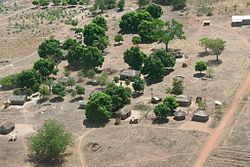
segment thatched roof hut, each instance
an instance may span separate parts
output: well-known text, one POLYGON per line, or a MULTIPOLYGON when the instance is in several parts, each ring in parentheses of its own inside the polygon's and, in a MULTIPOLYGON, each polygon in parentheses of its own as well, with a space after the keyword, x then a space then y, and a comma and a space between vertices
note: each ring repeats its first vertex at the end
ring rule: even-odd
POLYGON ((141 73, 139 70, 128 69, 124 69, 122 70, 121 70, 120 74, 120 78, 121 80, 132 79, 135 77, 140 77, 141 73))
POLYGON ((181 120, 185 120, 186 118, 186 112, 182 111, 176 111, 174 114, 174 120, 181 121, 181 120))
POLYGON ((123 120, 124 120, 131 116, 131 110, 127 109, 128 110, 122 109, 120 110, 116 113, 116 117, 120 117, 122 121, 123 120))
POLYGON ((191 105, 192 101, 192 97, 187 96, 183 95, 180 95, 176 97, 176 100, 179 104, 179 106, 184 107, 189 107, 191 105))
POLYGON ((25 95, 15 95, 11 96, 9 100, 10 100, 10 104, 13 105, 23 105, 27 100, 27 96, 25 95))
POLYGON ((0 128, 0 134, 7 134, 14 130, 15 128, 15 124, 11 122, 7 122, 3 124, 0 128))
POLYGON ((196 110, 193 114, 192 121, 203 122, 207 122, 209 118, 209 116, 205 110, 201 110, 200 109, 196 110))

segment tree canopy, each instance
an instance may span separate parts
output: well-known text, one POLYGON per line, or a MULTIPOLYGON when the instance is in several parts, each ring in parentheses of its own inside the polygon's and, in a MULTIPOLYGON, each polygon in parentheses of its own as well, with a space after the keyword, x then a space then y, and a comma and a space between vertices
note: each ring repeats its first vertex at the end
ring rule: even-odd
POLYGON ((197 61, 195 65, 195 71, 199 71, 201 73, 203 71, 207 70, 207 66, 206 62, 202 61, 197 61))
POLYGON ((152 17, 156 19, 156 18, 160 18, 163 13, 161 6, 157 4, 153 3, 151 3, 146 9, 147 13, 148 11, 152 17))
POLYGON ((92 23, 94 23, 101 27, 105 29, 107 29, 107 23, 106 19, 102 16, 96 16, 92 21, 92 23))
POLYGON ((46 79, 49 75, 53 73, 54 69, 54 64, 50 61, 47 59, 43 59, 43 58, 39 60, 34 63, 33 69, 37 71, 42 77, 44 79, 46 79))
POLYGON ((165 67, 167 68, 174 67, 174 66, 176 62, 176 60, 171 53, 166 51, 167 50, 161 49, 155 49, 151 55, 155 57, 160 59, 164 66, 165 67))
POLYGON ((145 81, 139 77, 138 77, 134 78, 133 82, 134 81, 132 85, 136 93, 137 92, 143 92, 145 87, 145 81))
POLYGON ((172 84, 172 88, 170 92, 171 93, 176 95, 180 95, 183 94, 184 88, 183 84, 183 80, 181 79, 173 78, 172 84))
POLYGON ((155 114, 157 118, 164 119, 165 119, 169 116, 171 115, 171 110, 168 106, 163 103, 159 103, 154 109, 154 114, 155 114))
POLYGON ((149 43, 154 42, 157 40, 156 36, 157 38, 156 33, 156 28, 157 28, 155 24, 153 22, 149 21, 143 20, 140 24, 138 28, 138 32, 141 38, 142 42, 149 43))
POLYGON ((164 73, 165 69, 163 64, 159 58, 151 56, 149 56, 144 62, 144 66, 142 70, 143 74, 148 74, 148 78, 153 81, 157 81, 163 79, 164 75, 164 73))
POLYGON ((19 87, 24 88, 31 88, 34 92, 38 91, 39 87, 41 83, 42 82, 41 77, 35 70, 31 69, 26 69, 28 70, 24 70, 18 75, 17 82, 19 87))
POLYGON ((140 49, 139 47, 131 47, 131 48, 126 50, 124 53, 124 60, 130 67, 134 69, 139 70, 141 69, 144 61, 144 59, 146 56, 140 49))
POLYGON ((43 125, 38 131, 38 133, 31 137, 31 149, 34 155, 40 158, 44 158, 55 159, 59 158, 60 155, 65 152, 67 147, 73 143, 73 140, 71 132, 67 132, 62 124, 55 120, 47 120, 43 125))
POLYGON ((52 86, 52 93, 56 95, 63 96, 65 96, 66 92, 65 91, 65 86, 60 83, 56 83, 56 84, 52 86))

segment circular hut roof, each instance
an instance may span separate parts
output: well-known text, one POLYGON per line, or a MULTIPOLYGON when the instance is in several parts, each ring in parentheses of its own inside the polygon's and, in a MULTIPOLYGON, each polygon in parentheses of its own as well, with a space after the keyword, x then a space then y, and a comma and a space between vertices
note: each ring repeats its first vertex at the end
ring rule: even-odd
POLYGON ((186 112, 182 111, 176 111, 174 114, 175 117, 181 117, 186 116, 186 112))
POLYGON ((206 111, 204 110, 198 110, 194 112, 193 115, 194 116, 204 117, 208 117, 208 115, 206 111))

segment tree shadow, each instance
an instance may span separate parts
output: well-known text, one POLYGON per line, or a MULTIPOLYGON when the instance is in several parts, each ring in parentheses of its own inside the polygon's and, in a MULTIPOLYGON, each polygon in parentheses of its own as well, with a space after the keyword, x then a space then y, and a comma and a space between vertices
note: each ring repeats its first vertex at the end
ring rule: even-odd
POLYGON ((107 126, 105 125, 111 120, 103 121, 98 123, 96 122, 92 122, 86 119, 83 120, 83 125, 87 128, 99 128, 107 126))
POLYGON ((37 100, 37 104, 41 104, 46 102, 50 99, 47 97, 43 98, 41 98, 37 100))
POLYGON ((159 83, 163 81, 163 78, 159 79, 153 80, 147 77, 145 77, 146 84, 147 86, 151 86, 151 85, 159 83))
POLYGON ((165 69, 164 76, 166 76, 173 72, 175 70, 172 68, 168 69, 165 69))
POLYGON ((60 96, 56 96, 58 97, 55 97, 49 100, 49 102, 54 103, 59 103, 64 101, 64 98, 60 96))
POLYGON ((207 63, 207 65, 211 67, 218 66, 224 62, 221 60, 208 60, 207 63))
POLYGON ((164 124, 169 122, 169 119, 167 118, 164 119, 160 118, 155 118, 154 120, 153 118, 152 124, 158 124, 156 125, 164 124))
POLYGON ((71 100, 70 99, 70 103, 80 102, 78 101, 85 99, 81 96, 75 98, 71 100))
POLYGON ((197 56, 200 57, 204 57, 209 56, 209 52, 203 51, 204 52, 199 52, 197 56))
POLYGON ((58 167, 62 166, 63 163, 67 161, 64 159, 68 156, 72 155, 72 153, 64 153, 66 154, 62 154, 59 158, 55 159, 45 158, 41 159, 41 157, 35 156, 33 154, 29 154, 27 159, 25 161, 30 163, 33 165, 31 166, 38 167, 58 167))
POLYGON ((193 74, 193 77, 199 78, 203 78, 206 74, 202 73, 195 73, 197 74, 193 74))
POLYGON ((122 43, 117 43, 113 44, 113 46, 120 46, 124 44, 122 43))
POLYGON ((133 92, 132 94, 132 98, 137 98, 141 96, 142 94, 143 96, 143 92, 133 92))

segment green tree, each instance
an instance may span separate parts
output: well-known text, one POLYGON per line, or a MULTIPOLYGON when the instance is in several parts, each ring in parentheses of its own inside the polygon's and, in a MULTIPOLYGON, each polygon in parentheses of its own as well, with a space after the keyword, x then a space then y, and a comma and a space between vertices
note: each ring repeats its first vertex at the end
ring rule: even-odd
POLYGON ((104 93, 108 94, 112 99, 112 106, 111 108, 113 112, 117 111, 123 107, 128 104, 130 104, 131 100, 131 90, 129 88, 125 88, 121 86, 118 86, 113 83, 111 83, 107 85, 104 91, 104 93))
POLYGON ((145 75, 148 74, 148 77, 151 81, 155 81, 162 80, 164 76, 164 70, 165 72, 164 66, 160 59, 152 56, 149 56, 149 58, 145 59, 144 66, 142 70, 142 71, 145 75))
POLYGON ((184 88, 183 84, 183 80, 181 79, 173 78, 172 87, 171 91, 170 91, 172 94, 179 95, 183 94, 184 88))
POLYGON ((51 2, 55 5, 59 5, 61 2, 61 0, 51 0, 51 2))
POLYGON ((106 48, 108 44, 108 37, 105 33, 105 29, 101 27, 94 23, 91 23, 86 26, 85 27, 83 33, 84 39, 84 43, 89 46, 93 46, 96 41, 103 42, 103 43, 105 47, 106 48))
POLYGON ((51 60, 54 64, 59 64, 61 62, 62 58, 62 53, 60 45, 60 41, 57 40, 53 38, 50 38, 42 42, 38 49, 38 53, 41 58, 47 59, 51 60))
POLYGON ((82 66, 84 57, 84 47, 80 45, 76 45, 78 46, 73 47, 68 50, 67 59, 68 62, 70 66, 82 66))
POLYGON ((125 4, 125 0, 120 0, 117 2, 117 6, 119 10, 119 11, 123 11, 124 9, 125 4))
POLYGON ((72 89, 72 87, 76 85, 76 81, 72 78, 71 78, 67 81, 66 85, 70 87, 71 91, 72 89))
POLYGON ((114 38, 115 42, 119 43, 123 41, 124 41, 124 39, 122 35, 121 34, 117 34, 117 36, 116 34, 114 38))
POLYGON ((83 54, 83 67, 86 69, 90 69, 95 68, 99 66, 103 66, 102 65, 104 61, 104 57, 102 53, 98 48, 94 47, 86 47, 85 49, 84 47, 83 54))
POLYGON ((226 41, 223 40, 219 38, 215 38, 217 39, 212 40, 210 45, 209 48, 211 50, 212 54, 216 55, 216 61, 220 60, 219 59, 219 55, 221 55, 225 48, 226 41))
POLYGON ((40 5, 39 4, 39 0, 32 0, 32 4, 36 6, 40 5))
POLYGON ((137 0, 137 3, 140 9, 141 8, 147 6, 150 2, 150 0, 137 0))
POLYGON ((47 86, 41 85, 39 89, 39 92, 42 97, 49 96, 50 94, 49 88, 47 86))
POLYGON ((135 36, 132 38, 132 42, 133 44, 138 46, 138 43, 139 45, 142 41, 142 40, 140 36, 135 36))
POLYGON ((41 83, 41 78, 39 74, 34 70, 32 69, 27 69, 29 70, 24 70, 18 75, 17 82, 19 86, 19 87, 24 88, 31 88, 34 92, 37 91, 38 91, 39 86, 41 83))
POLYGON ((33 69, 37 71, 42 77, 43 80, 46 80, 49 75, 53 73, 54 69, 54 65, 50 60, 44 59, 43 58, 39 60, 34 63, 33 69))
POLYGON ((65 152, 67 147, 73 143, 72 133, 66 131, 64 128, 63 124, 62 124, 55 120, 46 120, 41 129, 38 130, 38 133, 31 137, 31 147, 32 153, 36 156, 40 158, 46 158, 55 159, 59 158, 61 154, 65 152))
POLYGON ((176 97, 173 96, 169 96, 165 98, 163 102, 170 110, 172 113, 179 105, 177 101, 176 102, 176 97))
POLYGON ((207 37, 204 37, 199 40, 201 46, 204 47, 206 53, 208 53, 207 49, 208 49, 211 43, 211 39, 207 37))
POLYGON ((44 6, 44 7, 49 5, 49 0, 38 0, 40 6, 44 6))
POLYGON ((140 49, 139 47, 131 47, 131 48, 126 50, 124 53, 124 61, 132 68, 138 70, 140 70, 142 67, 144 59, 146 56, 140 49))
POLYGON ((147 13, 148 11, 152 17, 156 19, 161 17, 161 16, 163 13, 161 6, 157 4, 153 3, 151 3, 146 9, 147 13))
POLYGON ((165 119, 169 116, 171 115, 171 110, 168 106, 163 103, 159 103, 154 109, 154 114, 155 114, 157 118, 164 119, 165 119))
POLYGON ((160 30, 159 33, 160 35, 159 42, 165 43, 166 47, 166 50, 168 50, 168 46, 169 42, 175 39, 185 39, 185 37, 183 29, 183 25, 174 19, 170 20, 172 21, 168 21, 166 22, 164 30, 160 30))
POLYGON ((207 70, 207 66, 206 62, 202 61, 197 61, 195 65, 195 71, 199 71, 201 73, 203 71, 207 70))
POLYGON ((105 29, 106 31, 107 27, 107 23, 106 19, 102 16, 96 16, 92 21, 92 23, 94 23, 99 26, 105 29))
POLYGON ((173 6, 174 10, 180 10, 184 8, 185 8, 187 0, 171 0, 171 5, 173 6))
POLYGON ((52 93, 56 95, 62 96, 62 97, 66 95, 65 88, 61 83, 58 83, 52 86, 52 93))
POLYGON ((145 81, 139 77, 135 77, 137 78, 134 78, 134 83, 132 85, 136 93, 137 92, 143 92, 145 87, 145 81))
POLYGON ((151 55, 160 59, 164 66, 165 67, 167 68, 174 67, 174 66, 176 62, 176 60, 171 53, 166 51, 167 50, 161 49, 155 49, 151 55))
POLYGON ((107 121, 111 116, 111 111, 110 113, 112 102, 112 100, 110 96, 104 93, 100 92, 95 92, 97 93, 92 94, 88 100, 86 109, 86 113, 85 113, 87 120, 89 120, 95 122, 100 122, 107 121))
POLYGON ((138 32, 141 38, 142 42, 148 43, 155 42, 157 40, 156 37, 156 26, 153 22, 149 21, 145 21, 145 20, 141 22, 138 28, 138 32))
POLYGON ((13 74, 15 75, 9 75, 5 77, 0 80, 0 85, 1 85, 3 90, 10 90, 14 89, 18 87, 18 83, 17 78, 18 80, 18 74, 13 74))
POLYGON ((79 1, 75 0, 67 0, 67 3, 70 5, 77 5, 77 2, 79 1))
POLYGON ((80 96, 85 94, 85 88, 79 85, 76 85, 76 91, 79 96, 80 94, 80 96))
POLYGON ((102 73, 102 74, 96 77, 96 81, 102 86, 106 85, 108 81, 107 82, 108 78, 108 75, 104 73, 102 73))
POLYGON ((90 79, 94 79, 96 74, 96 73, 95 69, 91 69, 87 70, 84 74, 84 76, 90 79))
POLYGON ((75 47, 80 45, 78 41, 77 40, 72 38, 70 38, 66 39, 63 43, 62 48, 65 50, 67 50, 75 47))

